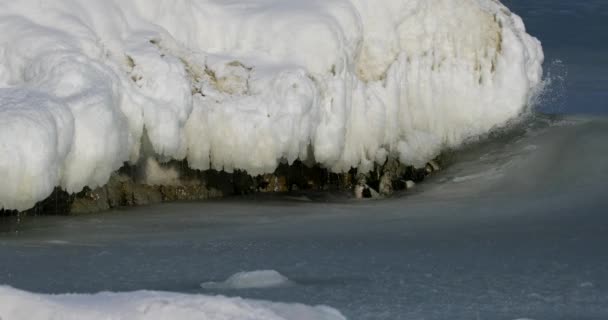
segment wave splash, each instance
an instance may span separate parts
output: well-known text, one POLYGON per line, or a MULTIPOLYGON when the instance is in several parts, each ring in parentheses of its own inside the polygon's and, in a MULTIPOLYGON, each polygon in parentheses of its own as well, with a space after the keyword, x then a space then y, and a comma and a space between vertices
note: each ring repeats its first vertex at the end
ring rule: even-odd
POLYGON ((543 54, 539 41, 528 35, 521 19, 495 0, 391 0, 380 3, 370 0, 286 0, 222 1, 64 0, 49 2, 0 0, 0 27, 7 32, 0 34, 0 176, 4 179, 0 187, 0 208, 24 210, 50 195, 56 185, 71 193, 106 184, 111 174, 127 161, 135 163, 150 155, 162 161, 187 159, 192 169, 245 170, 254 175, 273 171, 282 160, 310 159, 338 173, 354 167, 364 172, 391 157, 412 165, 422 164, 436 155, 444 148, 457 146, 468 138, 485 133, 520 114, 541 81, 543 54))

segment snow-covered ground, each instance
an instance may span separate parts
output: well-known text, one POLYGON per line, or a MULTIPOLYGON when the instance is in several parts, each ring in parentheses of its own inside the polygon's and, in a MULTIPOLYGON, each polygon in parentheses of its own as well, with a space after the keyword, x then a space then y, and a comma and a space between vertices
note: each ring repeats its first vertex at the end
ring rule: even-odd
POLYGON ((32 320, 36 319, 53 320, 93 320, 97 319, 144 320, 178 319, 183 320, 280 320, 346 320, 337 310, 322 306, 312 307, 296 304, 289 304, 273 303, 216 296, 188 295, 157 292, 105 293, 94 295, 36 295, 6 287, 0 287, 0 315, 2 319, 13 320, 32 320))
POLYGON ((543 53, 539 42, 526 33, 522 20, 495 0, 252 0, 230 1, 208 0, 93 0, 22 1, 0 0, 0 133, 0 208, 25 209, 48 196, 56 185, 70 192, 106 184, 110 175, 127 161, 138 162, 151 155, 161 160, 186 158, 193 169, 246 169, 251 175, 273 171, 281 160, 312 159, 337 172, 357 167, 364 172, 392 155, 407 164, 421 165, 447 147, 456 146, 521 114, 541 81, 543 53))

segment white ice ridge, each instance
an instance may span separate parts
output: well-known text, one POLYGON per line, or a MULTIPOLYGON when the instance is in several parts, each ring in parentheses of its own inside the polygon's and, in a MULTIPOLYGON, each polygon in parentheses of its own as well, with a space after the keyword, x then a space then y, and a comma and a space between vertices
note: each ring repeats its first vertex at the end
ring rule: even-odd
POLYGON ((232 298, 217 296, 191 295, 145 291, 126 293, 102 293, 94 295, 78 295, 74 294, 60 295, 47 295, 35 294, 6 287, 0 286, 0 318, 10 320, 95 320, 99 319, 132 320, 178 319, 183 320, 195 319, 200 320, 347 320, 340 312, 332 308, 324 306, 309 306, 298 304, 290 304, 232 298))
POLYGON ((311 159, 336 172, 356 167, 365 172, 391 155, 408 164, 418 165, 437 155, 443 148, 457 146, 466 139, 484 133, 519 115, 541 81, 543 54, 539 41, 526 33, 522 20, 496 0, 154 0, 0 0, 0 123, 0 208, 25 209, 48 196, 56 185, 70 192, 106 184, 111 173, 128 161, 135 162, 150 155, 160 160, 186 159, 194 169, 246 169, 251 175, 273 171, 282 160, 311 159))
POLYGON ((257 289, 283 287, 295 284, 285 276, 274 270, 258 270, 260 271, 240 272, 231 276, 223 282, 206 282, 201 284, 201 287, 207 289, 257 289))

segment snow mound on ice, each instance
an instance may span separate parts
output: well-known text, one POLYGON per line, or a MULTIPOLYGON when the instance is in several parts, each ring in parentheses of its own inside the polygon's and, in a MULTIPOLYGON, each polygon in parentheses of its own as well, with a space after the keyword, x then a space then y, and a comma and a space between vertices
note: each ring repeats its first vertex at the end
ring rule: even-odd
POLYGON ((134 163, 152 156, 160 161, 186 159, 194 169, 245 170, 254 175, 273 171, 281 161, 312 159, 333 171, 345 171, 354 166, 365 172, 390 156, 408 164, 421 165, 447 147, 452 147, 504 123, 520 114, 541 81, 543 53, 539 42, 526 33, 522 20, 496 0, 312 0, 156 1, 134 0, 0 0, 0 85, 0 208, 26 209, 48 196, 57 185, 72 193, 102 185, 126 160, 134 163))
POLYGON ((202 288, 211 289, 243 289, 266 288, 283 287, 293 285, 294 283, 278 272, 274 270, 259 270, 261 271, 244 272, 240 272, 233 275, 223 282, 206 282, 200 285, 202 288))
POLYGON ((59 319, 64 320, 127 319, 131 320, 144 319, 148 320, 163 319, 248 320, 343 320, 347 319, 336 310, 325 306, 317 306, 313 307, 299 304, 289 304, 250 300, 217 296, 189 295, 144 291, 128 293, 103 293, 92 295, 46 295, 34 294, 7 287, 0 286, 0 319, 23 320, 35 319, 46 320, 59 319))

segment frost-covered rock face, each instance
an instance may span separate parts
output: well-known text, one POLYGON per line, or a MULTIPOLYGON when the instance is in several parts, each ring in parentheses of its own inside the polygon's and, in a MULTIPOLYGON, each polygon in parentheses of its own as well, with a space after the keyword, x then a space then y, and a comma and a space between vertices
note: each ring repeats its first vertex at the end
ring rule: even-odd
POLYGON ((336 172, 356 167, 363 172, 393 156, 408 164, 419 165, 436 155, 443 148, 456 146, 466 139, 484 133, 520 114, 541 80, 543 53, 538 41, 526 34, 522 20, 495 0, 309 0, 242 0, 229 2, 216 0, 98 0, 16 1, 0 0, 0 125, 0 208, 25 209, 49 195, 57 185, 72 193, 104 184, 123 163, 151 155, 163 160, 186 159, 194 169, 243 169, 254 175, 273 171, 281 160, 312 159, 336 172))

